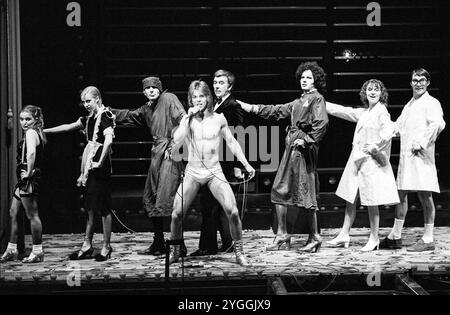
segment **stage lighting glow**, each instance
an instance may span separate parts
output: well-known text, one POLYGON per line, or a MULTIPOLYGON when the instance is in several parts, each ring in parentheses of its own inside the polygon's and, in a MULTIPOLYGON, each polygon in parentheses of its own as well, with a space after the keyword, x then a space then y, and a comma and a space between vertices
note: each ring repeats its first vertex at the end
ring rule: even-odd
POLYGON ((354 59, 356 55, 357 54, 353 52, 353 51, 349 49, 345 49, 342 54, 342 55, 345 59, 347 63, 348 62, 352 59, 354 59))

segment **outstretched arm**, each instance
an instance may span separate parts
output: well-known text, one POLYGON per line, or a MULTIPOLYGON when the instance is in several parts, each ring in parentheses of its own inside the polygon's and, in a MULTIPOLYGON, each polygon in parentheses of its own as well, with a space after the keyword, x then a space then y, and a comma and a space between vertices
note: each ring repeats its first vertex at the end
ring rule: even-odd
POLYGON ((146 105, 145 105, 135 110, 123 109, 115 109, 111 108, 112 113, 116 116, 116 117, 115 121, 117 125, 124 126, 141 127, 146 125, 144 114, 145 111, 144 106, 148 106, 146 105))
POLYGON ((237 102, 241 105, 242 109, 250 113, 253 113, 265 119, 274 118, 278 120, 290 117, 292 110, 293 105, 295 104, 296 100, 292 102, 284 104, 272 105, 253 105, 237 100, 237 102))
POLYGON ((233 136, 229 128, 228 129, 228 124, 225 117, 222 115, 223 121, 222 119, 222 124, 221 133, 226 142, 228 147, 230 150, 237 158, 243 165, 246 170, 249 174, 250 178, 251 178, 255 175, 255 171, 253 167, 249 164, 239 144, 237 141, 233 136))
POLYGON ((57 133, 73 131, 74 130, 78 130, 83 128, 83 125, 80 118, 75 122, 69 124, 65 124, 50 128, 47 128, 43 130, 45 134, 57 133))
POLYGON ((364 113, 365 109, 361 108, 355 108, 344 106, 329 102, 326 102, 326 109, 327 113, 333 116, 346 120, 353 122, 357 122, 363 113, 364 113))
POLYGON ((236 102, 240 105, 243 110, 249 113, 257 113, 258 111, 258 107, 257 105, 253 105, 243 102, 239 100, 236 100, 236 102))

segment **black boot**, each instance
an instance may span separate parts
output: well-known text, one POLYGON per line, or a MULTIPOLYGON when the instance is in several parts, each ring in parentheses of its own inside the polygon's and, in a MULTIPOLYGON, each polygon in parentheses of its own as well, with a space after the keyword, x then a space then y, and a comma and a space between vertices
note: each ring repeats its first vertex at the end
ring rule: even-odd
POLYGON ((165 253, 165 247, 164 238, 162 237, 155 236, 154 239, 153 243, 150 246, 150 247, 142 251, 140 251, 136 252, 140 255, 152 255, 157 256, 164 255, 165 253))

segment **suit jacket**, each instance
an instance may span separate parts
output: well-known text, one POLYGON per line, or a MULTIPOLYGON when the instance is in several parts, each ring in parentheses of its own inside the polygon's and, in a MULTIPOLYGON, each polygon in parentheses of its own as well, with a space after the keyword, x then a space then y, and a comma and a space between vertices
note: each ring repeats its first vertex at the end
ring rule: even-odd
MULTIPOLYGON (((235 96, 231 95, 225 99, 223 103, 215 110, 215 113, 223 114, 227 120, 229 126, 235 128, 238 126, 244 127, 244 112, 240 105, 236 101, 235 96)), ((242 164, 238 161, 225 161, 221 162, 222 169, 228 181, 234 178, 234 168, 242 168, 242 164)), ((225 153, 223 156, 225 157, 225 153)))

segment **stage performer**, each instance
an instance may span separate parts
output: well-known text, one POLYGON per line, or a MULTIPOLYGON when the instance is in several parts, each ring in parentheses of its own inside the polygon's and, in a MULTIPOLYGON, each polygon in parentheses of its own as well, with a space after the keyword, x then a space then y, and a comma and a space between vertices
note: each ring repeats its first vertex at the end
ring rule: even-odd
POLYGON ((323 69, 315 62, 304 62, 297 68, 295 76, 301 87, 302 93, 300 97, 289 103, 277 105, 252 105, 238 101, 246 112, 252 112, 265 119, 274 118, 278 120, 287 118, 291 120, 291 124, 288 128, 283 156, 275 178, 271 193, 271 200, 275 205, 278 222, 278 229, 273 245, 268 247, 267 250, 274 250, 289 249, 291 238, 287 230, 286 218, 288 206, 302 207, 308 211, 310 232, 306 246, 298 249, 303 252, 317 252, 320 248, 322 242, 318 227, 317 218, 318 205, 317 200, 319 186, 317 172, 317 167, 319 143, 326 133, 328 122, 328 118, 325 105, 325 101, 322 95, 326 86, 326 75, 323 69))
POLYGON ((435 246, 433 233, 435 213, 435 207, 432 194, 440 192, 435 161, 435 143, 439 134, 445 127, 445 122, 443 118, 443 112, 440 102, 428 93, 427 89, 431 82, 429 72, 421 67, 412 71, 411 82, 413 97, 404 107, 401 114, 396 122, 396 131, 400 138, 400 157, 397 178, 397 185, 400 199, 400 203, 396 208, 395 220, 391 233, 382 241, 380 248, 398 249, 402 247, 401 233, 408 209, 408 201, 407 196, 408 192, 417 192, 424 214, 424 234, 413 246, 407 248, 408 251, 415 252, 434 250, 435 246))
POLYGON ((379 245, 378 233, 379 229, 379 205, 389 205, 398 204, 399 200, 394 175, 390 162, 391 140, 394 135, 394 127, 387 109, 388 99, 388 93, 383 83, 375 78, 364 82, 359 94, 365 108, 354 108, 343 106, 328 102, 326 104, 328 114, 356 123, 350 156, 344 170, 336 192, 338 196, 346 201, 345 219, 341 230, 337 237, 327 243, 333 246, 349 246, 350 238, 349 234, 356 215, 356 203, 359 195, 361 205, 368 207, 370 226, 370 234, 368 242, 360 251, 366 252, 378 249, 379 245))
POLYGON ((17 166, 16 170, 17 182, 14 192, 10 209, 11 223, 11 230, 10 239, 6 250, 0 258, 0 264, 9 261, 14 261, 18 259, 17 241, 18 235, 18 228, 17 215, 21 206, 23 205, 27 217, 30 221, 30 225, 33 245, 30 255, 22 260, 23 263, 38 263, 44 261, 44 254, 42 246, 42 224, 38 212, 38 199, 40 191, 41 173, 41 167, 43 159, 43 151, 46 138, 43 132, 44 122, 41 108, 33 105, 27 105, 20 113, 19 119, 21 127, 23 131, 23 137, 19 143, 17 149, 17 166))
MULTIPOLYGON (((220 206, 207 187, 205 186, 200 189, 200 193, 202 220, 199 245, 199 249, 189 256, 215 255, 218 252, 224 252, 232 250, 232 240, 229 228, 229 223, 224 211, 220 206), (219 230, 222 245, 219 249, 217 245, 217 230, 219 230)), ((216 102, 214 108, 214 112, 218 114, 223 114, 227 121, 229 126, 236 127, 243 126, 244 118, 244 112, 232 94, 235 82, 235 78, 234 74, 226 70, 219 70, 214 73, 213 82, 213 87, 216 98, 216 102)), ((220 164, 226 179, 230 182, 235 182, 243 178, 242 172, 238 161, 221 161, 220 164)), ((233 191, 236 191, 237 185, 231 185, 233 191)))
MULTIPOLYGON (((232 236, 235 255, 237 263, 243 266, 249 265, 243 251, 242 236, 242 226, 233 192, 222 170, 219 160, 219 147, 223 136, 230 150, 238 159, 252 178, 256 172, 246 159, 239 144, 233 136, 228 126, 227 121, 223 114, 218 114, 213 111, 213 99, 210 89, 204 81, 197 80, 190 83, 188 94, 188 101, 190 108, 188 114, 184 116, 174 136, 174 151, 186 140, 188 147, 188 163, 185 170, 185 177, 177 192, 173 206, 171 229, 171 240, 177 240, 182 238, 182 219, 201 186, 207 185, 213 195, 223 208, 229 220, 229 226, 232 236)), ((175 245, 170 256, 170 264, 179 260, 179 245, 175 245)))
MULTIPOLYGON (((141 127, 148 127, 153 141, 153 145, 151 151, 151 160, 143 194, 143 205, 146 212, 152 223, 154 230, 154 238, 152 243, 146 250, 138 252, 138 254, 149 255, 162 255, 165 251, 165 245, 163 229, 163 219, 172 214, 174 196, 180 182, 183 166, 182 161, 174 161, 169 156, 168 151, 170 151, 173 134, 181 119, 186 113, 182 105, 176 95, 163 90, 162 82, 159 77, 151 76, 142 80, 143 88, 143 93, 148 99, 147 103, 135 110, 127 110, 111 109, 116 116, 116 123, 119 125, 141 127)), ((183 245, 183 255, 185 255, 186 249, 183 245)))
POLYGON ((101 251, 94 256, 96 261, 105 261, 111 257, 112 249, 110 244, 112 219, 111 212, 111 147, 114 136, 115 118, 112 112, 103 104, 100 91, 95 86, 88 86, 80 94, 82 103, 90 115, 81 117, 76 121, 69 124, 65 124, 44 130, 46 134, 66 132, 83 129, 86 136, 87 144, 82 155, 81 172, 76 184, 84 189, 84 207, 87 212, 87 217, 85 238, 80 250, 78 250, 69 255, 69 260, 79 260, 93 258, 94 248, 92 243, 94 234, 94 216, 99 214, 102 216, 103 232, 103 245, 101 251))

